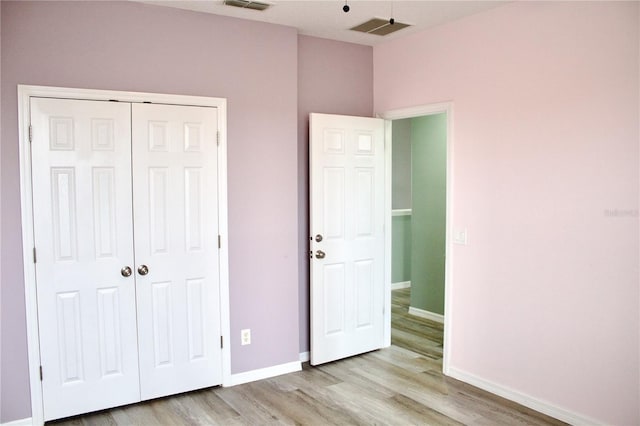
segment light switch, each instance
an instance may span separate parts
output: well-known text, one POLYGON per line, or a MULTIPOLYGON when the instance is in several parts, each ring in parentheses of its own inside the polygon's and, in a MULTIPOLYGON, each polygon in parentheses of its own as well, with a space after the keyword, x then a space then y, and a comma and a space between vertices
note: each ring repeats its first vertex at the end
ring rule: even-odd
POLYGON ((456 228, 455 230, 454 228, 453 242, 456 244, 463 245, 467 245, 467 229, 465 228, 456 228))

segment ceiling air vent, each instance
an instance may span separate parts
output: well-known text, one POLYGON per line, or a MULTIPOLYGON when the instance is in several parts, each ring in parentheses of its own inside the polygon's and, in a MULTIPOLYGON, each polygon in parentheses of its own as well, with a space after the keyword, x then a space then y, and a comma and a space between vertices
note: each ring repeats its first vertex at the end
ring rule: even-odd
POLYGON ((411 25, 395 21, 392 25, 389 20, 377 18, 372 18, 372 19, 352 28, 350 30, 383 36, 387 35, 407 27, 411 25))
POLYGON ((243 0, 224 0, 224 4, 230 6, 261 11, 265 10, 271 6, 270 4, 255 1, 243 0))

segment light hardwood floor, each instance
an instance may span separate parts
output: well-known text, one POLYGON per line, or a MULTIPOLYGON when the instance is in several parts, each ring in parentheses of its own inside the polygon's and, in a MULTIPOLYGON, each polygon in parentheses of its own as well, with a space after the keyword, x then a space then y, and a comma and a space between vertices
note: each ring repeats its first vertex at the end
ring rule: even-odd
POLYGON ((404 320, 396 315, 401 313, 403 297, 408 307, 408 295, 394 292, 394 343, 391 347, 312 368, 305 362, 302 371, 252 383, 226 388, 216 387, 55 422, 57 426, 90 425, 268 425, 278 424, 301 425, 559 425, 563 423, 519 405, 442 375, 442 327, 436 323, 409 317, 404 320), (399 346, 405 344, 414 350, 409 350, 399 346), (421 338, 426 345, 419 349, 421 338))
POLYGON ((409 350, 435 360, 442 360, 443 352, 443 325, 437 322, 407 313, 410 305, 410 288, 406 288, 392 291, 392 344, 409 350))

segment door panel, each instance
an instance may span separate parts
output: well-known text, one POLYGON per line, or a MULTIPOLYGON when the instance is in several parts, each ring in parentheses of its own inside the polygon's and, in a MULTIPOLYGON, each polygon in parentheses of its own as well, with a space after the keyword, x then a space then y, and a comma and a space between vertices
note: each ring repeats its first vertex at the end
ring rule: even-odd
POLYGON ((140 379, 142 400, 217 385, 222 382, 220 342, 217 192, 217 110, 213 108, 147 104, 134 104, 133 109, 133 145, 135 245, 136 268, 142 265, 148 266, 148 274, 143 275, 136 271, 138 294, 138 328, 140 347, 140 379))
POLYGON ((123 103, 31 98, 31 122, 33 127, 32 158, 34 235, 37 252, 36 274, 41 361, 43 372, 44 419, 53 419, 139 401, 139 390, 136 325, 135 286, 134 277, 121 276, 121 268, 133 265, 131 199, 130 104, 123 103))
POLYGON ((319 114, 310 114, 310 222, 312 258, 311 267, 311 363, 315 365, 383 347, 384 253, 384 121, 380 119, 319 114), (321 241, 316 240, 315 235, 322 235, 321 241), (318 251, 324 252, 324 257, 318 257, 318 251))

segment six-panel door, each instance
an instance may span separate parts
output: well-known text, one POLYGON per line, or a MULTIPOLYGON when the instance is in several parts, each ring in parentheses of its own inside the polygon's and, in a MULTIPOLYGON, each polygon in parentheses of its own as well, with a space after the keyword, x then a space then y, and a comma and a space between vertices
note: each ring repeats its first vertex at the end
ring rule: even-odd
POLYGON ((136 326, 135 285, 134 276, 123 277, 121 268, 134 266, 133 242, 130 131, 131 104, 87 101, 31 98, 33 135, 32 152, 34 231, 37 252, 36 273, 43 395, 45 419, 52 419, 139 401, 138 361, 136 326))
POLYGON ((138 318, 141 396, 143 400, 215 385, 222 383, 221 369, 219 289, 217 191, 217 110, 213 108, 166 105, 133 104, 133 164, 136 276, 138 295, 138 318), (149 272, 142 276, 138 269, 144 265, 149 272))
POLYGON ((311 257, 310 261, 311 279, 311 364, 315 365, 381 348, 383 344, 384 257, 384 120, 371 118, 320 114, 310 114, 310 213, 311 257))
POLYGON ((221 383, 221 363, 219 306, 217 188, 217 110, 213 108, 31 98, 31 114, 34 137, 32 147, 34 230, 37 255, 36 270, 44 413, 47 420, 93 411, 221 383))

